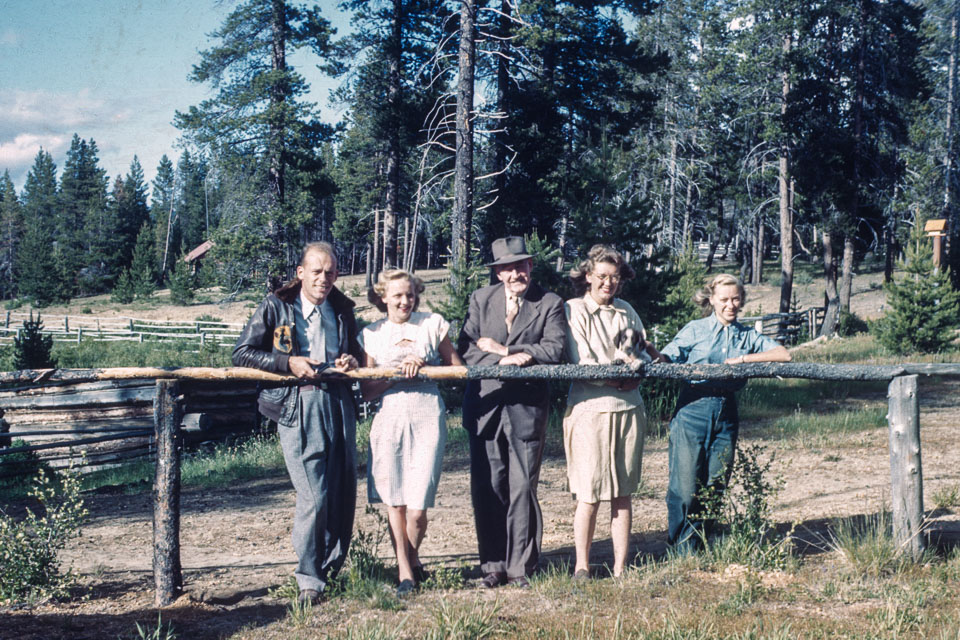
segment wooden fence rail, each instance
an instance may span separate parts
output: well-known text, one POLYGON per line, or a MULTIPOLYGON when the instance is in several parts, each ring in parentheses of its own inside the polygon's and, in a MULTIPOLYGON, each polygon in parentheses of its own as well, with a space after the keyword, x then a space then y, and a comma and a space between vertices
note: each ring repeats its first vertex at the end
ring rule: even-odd
MULTIPOLYGON (((657 364, 635 369, 625 366, 542 365, 527 367, 423 367, 420 377, 425 379, 452 380, 495 378, 506 380, 532 379, 579 380, 656 378, 679 379, 798 378, 845 381, 888 380, 890 456, 894 537, 899 549, 915 561, 920 560, 926 547, 922 489, 922 473, 919 420, 918 375, 960 376, 960 364, 832 365, 805 363, 755 363, 734 366, 657 364)), ((182 417, 185 400, 182 385, 187 381, 227 387, 256 382, 261 386, 294 385, 300 382, 294 378, 245 368, 210 369, 206 368, 131 368, 125 369, 48 370, 0 373, 0 385, 28 385, 27 393, 41 394, 41 385, 70 385, 109 380, 155 380, 153 403, 154 437, 157 443, 154 513, 154 566, 157 606, 168 606, 182 593, 182 574, 179 549, 180 450, 182 446, 182 417)), ((326 372, 323 377, 362 379, 398 379, 395 369, 358 369, 345 375, 326 372)))
MULTIPOLYGON (((221 346, 233 346, 244 324, 202 320, 190 321, 168 321, 146 320, 123 316, 109 317, 54 315, 40 315, 43 322, 42 333, 59 342, 106 341, 164 342, 175 341, 193 341, 203 345, 209 342, 221 346)), ((22 329, 22 322, 31 318, 28 313, 6 311, 5 316, 0 316, 0 344, 12 342, 22 329)))

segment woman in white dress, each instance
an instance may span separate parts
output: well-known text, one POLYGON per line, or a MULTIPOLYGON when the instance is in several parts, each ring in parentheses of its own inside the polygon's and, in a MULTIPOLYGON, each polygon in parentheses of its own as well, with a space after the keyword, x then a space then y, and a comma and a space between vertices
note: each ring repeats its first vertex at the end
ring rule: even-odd
POLYGON ((394 367, 410 381, 373 380, 361 382, 361 391, 365 401, 382 396, 382 404, 371 426, 368 471, 368 494, 371 501, 381 500, 387 505, 390 531, 398 563, 399 579, 398 595, 407 595, 426 577, 417 552, 427 529, 427 509, 433 506, 439 479, 446 436, 445 407, 435 381, 413 380, 423 365, 463 365, 448 336, 449 325, 439 314, 415 311, 425 286, 419 278, 403 270, 388 270, 381 274, 368 299, 387 314, 385 318, 363 329, 361 339, 364 347, 366 367, 394 367))

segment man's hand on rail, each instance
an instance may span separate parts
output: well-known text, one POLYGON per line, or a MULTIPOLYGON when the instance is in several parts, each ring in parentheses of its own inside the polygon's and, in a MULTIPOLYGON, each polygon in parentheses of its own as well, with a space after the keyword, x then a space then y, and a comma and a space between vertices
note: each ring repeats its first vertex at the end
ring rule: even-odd
POLYGON ((500 365, 504 365, 525 366, 533 362, 533 357, 524 352, 518 352, 502 358, 499 362, 500 365))
MULTIPOLYGON (((507 348, 491 338, 486 337, 482 337, 477 340, 477 348, 484 352, 505 357, 509 354, 507 348)), ((501 360, 500 364, 504 364, 501 360)))
POLYGON ((304 356, 290 356, 288 363, 289 370, 292 374, 301 379, 310 379, 315 377, 316 373, 314 366, 322 363, 304 356))

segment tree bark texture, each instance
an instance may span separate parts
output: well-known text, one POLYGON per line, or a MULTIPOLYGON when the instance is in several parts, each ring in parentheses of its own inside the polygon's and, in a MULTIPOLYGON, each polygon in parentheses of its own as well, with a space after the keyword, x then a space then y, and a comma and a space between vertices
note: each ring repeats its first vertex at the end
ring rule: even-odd
POLYGON ((387 134, 386 179, 387 177, 386 204, 383 227, 383 269, 397 268, 397 218, 399 209, 401 146, 400 136, 402 97, 402 61, 403 13, 402 0, 393 0, 392 28, 389 43, 387 106, 390 115, 387 134))
MULTIPOLYGON (((784 134, 780 139, 778 167, 779 211, 780 227, 781 283, 779 313, 786 313, 790 311, 794 270, 793 265, 793 213, 791 207, 791 200, 789 156, 789 147, 787 139, 784 134)), ((783 41, 784 67, 781 73, 781 117, 785 119, 790 88, 789 76, 786 59, 792 48, 792 34, 787 34, 783 41)))
POLYGON ((956 203, 956 168, 953 156, 955 147, 954 143, 956 123, 957 94, 957 69, 958 41, 960 34, 960 0, 954 0, 951 7, 950 26, 950 49, 948 59, 948 67, 946 113, 944 133, 945 139, 944 172, 944 216, 949 222, 948 232, 950 239, 950 251, 949 262, 951 269, 951 277, 955 286, 960 286, 960 209, 956 203))
POLYGON ((456 139, 455 175, 454 195, 453 256, 454 264, 465 265, 469 259, 474 198, 473 135, 473 114, 474 90, 476 0, 461 0, 459 56, 458 60, 459 76, 457 88, 456 139))
POLYGON ((179 427, 182 415, 178 400, 179 392, 179 382, 168 380, 157 380, 156 387, 155 411, 154 415, 157 447, 156 470, 154 489, 154 520, 153 524, 154 544, 153 568, 156 589, 155 606, 163 607, 171 604, 184 592, 180 556, 180 486, 181 436, 179 427))
POLYGON ((919 407, 917 381, 917 375, 896 376, 889 385, 888 398, 889 443, 891 472, 891 499, 894 539, 900 552, 906 554, 914 561, 920 560, 926 547, 926 536, 923 530, 924 519, 922 469, 919 424, 919 407))
POLYGON ((835 332, 839 313, 839 299, 837 289, 837 270, 833 244, 833 236, 832 232, 824 231, 823 236, 823 252, 825 283, 825 318, 819 335, 833 336, 835 332))

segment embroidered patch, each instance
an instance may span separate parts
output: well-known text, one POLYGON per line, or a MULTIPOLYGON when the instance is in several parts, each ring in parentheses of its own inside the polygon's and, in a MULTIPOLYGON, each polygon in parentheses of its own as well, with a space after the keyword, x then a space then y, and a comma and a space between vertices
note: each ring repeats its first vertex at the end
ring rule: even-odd
POLYGON ((274 331, 273 348, 277 351, 286 354, 291 353, 293 348, 292 339, 291 327, 284 325, 277 327, 274 331))

